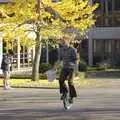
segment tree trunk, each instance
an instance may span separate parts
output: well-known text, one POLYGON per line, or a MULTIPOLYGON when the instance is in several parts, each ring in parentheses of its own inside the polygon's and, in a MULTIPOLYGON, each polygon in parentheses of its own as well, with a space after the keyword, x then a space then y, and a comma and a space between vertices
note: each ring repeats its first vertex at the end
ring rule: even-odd
POLYGON ((42 44, 41 42, 40 44, 41 38, 39 34, 38 32, 37 37, 36 41, 37 41, 35 48, 35 54, 33 63, 32 72, 32 80, 35 81, 35 80, 39 80, 39 66, 41 54, 42 44))
POLYGON ((37 44, 35 47, 35 55, 33 63, 32 72, 32 79, 33 81, 38 80, 39 80, 39 66, 41 54, 41 44, 37 44))
MULTIPOLYGON (((35 53, 33 64, 32 69, 32 80, 34 81, 39 80, 39 68, 41 53, 41 48, 42 50, 41 46, 42 48, 41 37, 39 33, 40 31, 39 21, 38 23, 37 21, 36 25, 37 29, 36 36, 37 36, 36 40, 35 53)), ((36 12, 39 13, 39 15, 38 20, 40 16, 40 1, 41 0, 36 0, 37 4, 36 12)))

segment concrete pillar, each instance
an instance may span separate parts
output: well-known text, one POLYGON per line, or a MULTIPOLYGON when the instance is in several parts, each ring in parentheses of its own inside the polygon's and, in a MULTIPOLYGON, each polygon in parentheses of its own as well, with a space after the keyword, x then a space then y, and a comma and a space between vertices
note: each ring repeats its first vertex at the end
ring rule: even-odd
POLYGON ((17 69, 20 69, 20 39, 18 37, 17 42, 17 69))
MULTIPOLYGON (((93 66, 93 40, 91 38, 91 32, 89 30, 90 33, 88 37, 88 64, 89 66, 93 66)), ((93 0, 89 0, 89 4, 92 5, 93 4, 93 0)))
POLYGON ((32 51, 32 63, 34 61, 35 53, 35 46, 33 46, 32 51))
POLYGON ((93 41, 89 36, 88 41, 88 64, 89 66, 93 66, 93 41))

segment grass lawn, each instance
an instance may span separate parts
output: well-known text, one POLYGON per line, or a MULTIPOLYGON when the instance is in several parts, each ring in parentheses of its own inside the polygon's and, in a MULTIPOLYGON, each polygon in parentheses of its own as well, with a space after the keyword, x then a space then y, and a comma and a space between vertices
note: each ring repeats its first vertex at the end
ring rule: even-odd
MULTIPOLYGON (((109 79, 111 78, 107 79, 86 79, 77 77, 74 81, 75 87, 78 88, 119 88, 120 86, 120 79, 109 79)), ((56 80, 53 82, 49 82, 49 81, 45 79, 41 79, 37 81, 31 81, 31 79, 10 79, 10 85, 13 87, 17 87, 17 88, 21 87, 25 88, 23 87, 34 88, 59 88, 58 80, 56 80)), ((0 79, 0 86, 3 86, 3 82, 1 78, 0 79)))
MULTIPOLYGON (((77 77, 76 77, 74 81, 75 87, 80 88, 109 88, 113 87, 116 88, 120 86, 120 79, 112 78, 98 78, 94 79, 96 78, 92 79, 88 78, 88 80, 85 76, 87 75, 84 73, 79 73, 77 77)), ((31 87, 38 88, 59 88, 58 80, 52 81, 54 82, 49 82, 48 80, 44 78, 44 79, 41 78, 40 80, 36 81, 31 81, 31 79, 15 79, 18 78, 20 78, 16 76, 16 78, 12 79, 14 78, 11 78, 10 81, 10 85, 13 87, 26 87, 33 88, 31 87)), ((3 82, 2 80, 4 79, 0 78, 0 86, 3 86, 3 82)), ((22 75, 23 77, 25 76, 23 75, 22 75)))
MULTIPOLYGON (((15 76, 16 78, 11 78, 10 81, 10 85, 13 87, 30 87, 41 88, 39 87, 44 88, 59 88, 59 83, 58 85, 59 81, 57 80, 52 81, 54 82, 49 82, 48 80, 44 78, 37 81, 32 81, 31 79, 27 79, 21 78, 19 80, 19 76, 17 79, 17 75, 15 76)), ((84 79, 85 77, 85 73, 80 73, 79 72, 78 77, 75 78, 74 82, 75 86, 81 88, 88 87, 95 84, 97 82, 94 80, 90 80, 84 79)), ((3 86, 3 82, 1 77, 0 80, 0 86, 3 86)), ((25 76, 23 75, 22 75, 23 77, 25 76)))
MULTIPOLYGON (((31 79, 10 79, 10 85, 13 87, 34 87, 38 88, 36 87, 40 88, 38 87, 49 88, 58 88, 59 87, 58 80, 54 80, 53 82, 49 82, 49 81, 45 79, 41 79, 37 81, 31 81, 31 79)), ((75 86, 78 87, 82 88, 87 87, 88 87, 95 84, 96 82, 96 80, 90 80, 84 79, 77 77, 76 78, 74 81, 75 86)), ((3 82, 1 78, 0 81, 0 86, 3 86, 3 82)))

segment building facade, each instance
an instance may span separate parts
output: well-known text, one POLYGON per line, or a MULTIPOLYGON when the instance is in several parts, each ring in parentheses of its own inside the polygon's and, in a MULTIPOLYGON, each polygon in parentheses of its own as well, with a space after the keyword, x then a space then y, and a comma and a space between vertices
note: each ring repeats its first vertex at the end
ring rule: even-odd
POLYGON ((81 52, 82 57, 87 58, 88 64, 91 66, 98 64, 100 62, 104 61, 108 61, 112 64, 115 65, 120 63, 118 63, 120 60, 120 0, 91 0, 92 4, 97 3, 99 3, 99 8, 95 11, 96 17, 95 19, 97 19, 95 25, 89 30, 88 35, 88 40, 83 41, 83 43, 81 43, 85 46, 86 44, 86 47, 82 47, 82 45, 81 44, 82 49, 81 52), (87 55, 86 53, 86 49, 88 50, 87 55))

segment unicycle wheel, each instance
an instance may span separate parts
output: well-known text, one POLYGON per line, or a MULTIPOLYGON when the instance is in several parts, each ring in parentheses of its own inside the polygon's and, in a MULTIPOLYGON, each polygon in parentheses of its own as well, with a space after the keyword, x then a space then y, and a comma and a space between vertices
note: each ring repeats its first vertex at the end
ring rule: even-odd
POLYGON ((69 98, 68 95, 65 95, 63 99, 63 104, 65 109, 67 110, 71 108, 72 107, 72 103, 69 102, 69 98))

